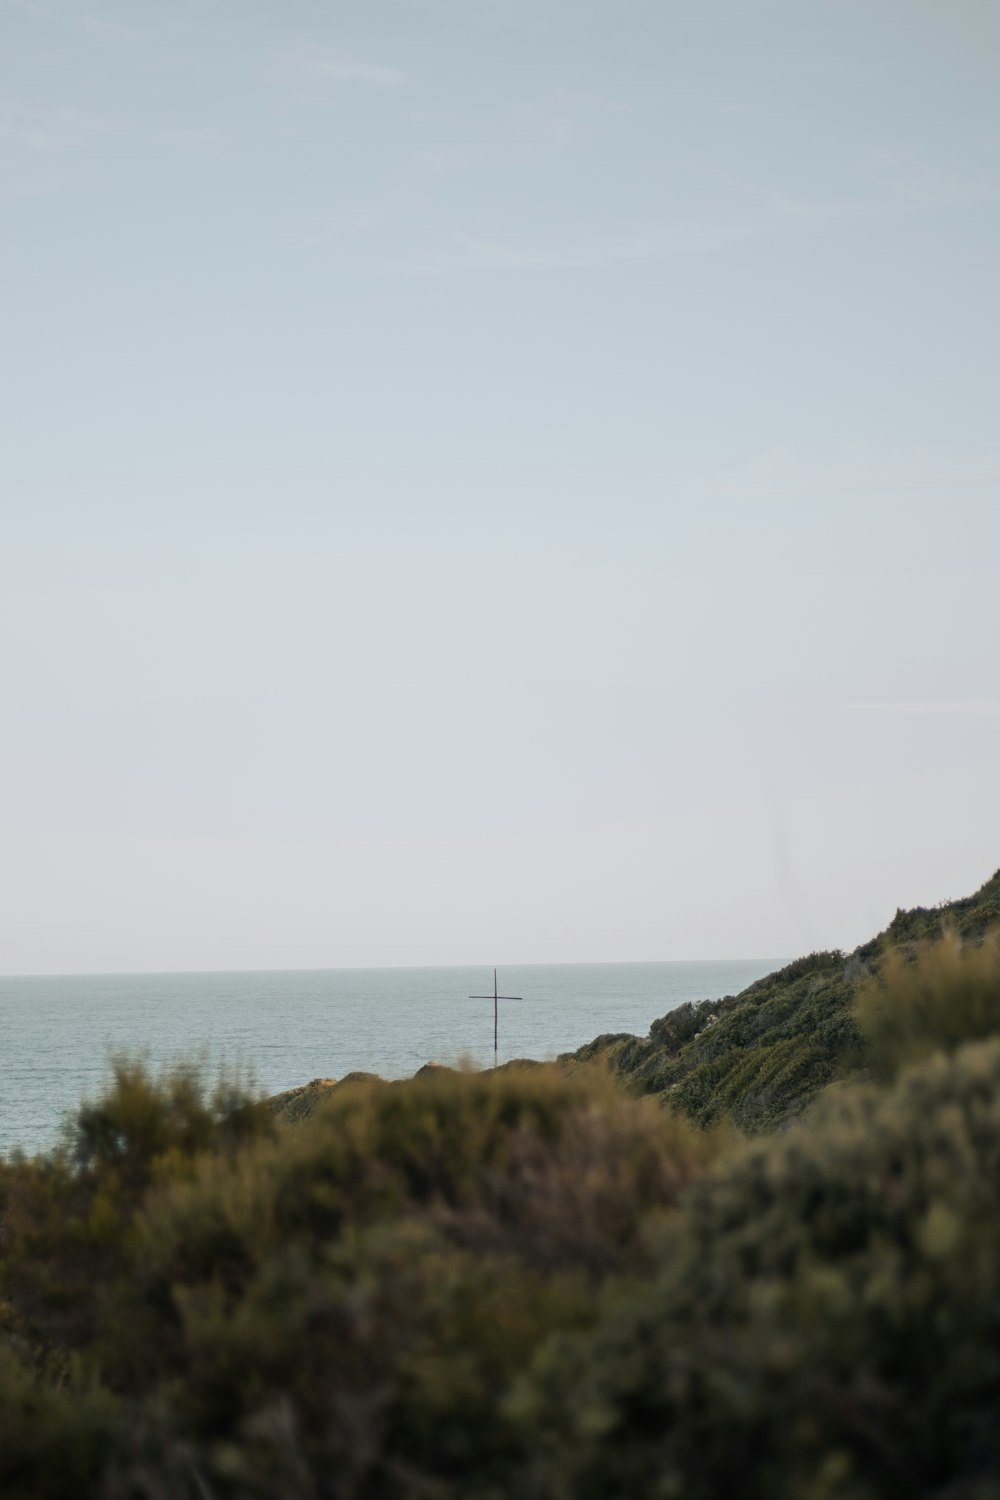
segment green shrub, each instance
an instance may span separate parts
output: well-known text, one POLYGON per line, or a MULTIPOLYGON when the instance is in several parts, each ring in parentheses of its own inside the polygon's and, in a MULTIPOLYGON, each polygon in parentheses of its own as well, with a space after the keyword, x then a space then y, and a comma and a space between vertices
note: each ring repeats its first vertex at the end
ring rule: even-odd
POLYGON ((223 1075, 212 1089, 206 1088, 202 1071, 194 1065, 177 1065, 156 1079, 143 1061, 119 1055, 112 1060, 112 1083, 98 1099, 84 1102, 65 1135, 64 1151, 80 1169, 100 1175, 112 1174, 126 1186, 142 1186, 159 1172, 177 1173, 181 1163, 192 1160, 208 1150, 232 1148, 269 1130, 268 1111, 239 1080, 223 1075))
POLYGON ((86 1377, 75 1363, 42 1376, 30 1369, 11 1349, 0 1343, 0 1491, 6 1500, 60 1500, 63 1496, 94 1493, 102 1478, 110 1445, 120 1420, 119 1402, 86 1377))
POLYGON ((676 1057, 682 1047, 700 1034, 709 1022, 717 1016, 725 1001, 706 1000, 699 1002, 685 1002, 652 1023, 650 1030, 650 1040, 655 1047, 661 1048, 672 1058, 676 1057))
POLYGON ((878 974, 859 986, 854 1010, 867 1046, 867 1059, 876 1073, 889 1078, 903 1064, 927 1056, 939 1049, 951 1050, 966 1040, 1000 1034, 1000 931, 994 930, 976 944, 965 943, 955 931, 913 953, 897 948, 887 952, 878 974))
POLYGON ((718 1153, 720 1141, 665 1113, 652 1101, 632 1101, 601 1071, 533 1068, 486 1074, 443 1073, 409 1082, 333 1089, 306 1122, 281 1128, 266 1120, 236 1128, 172 1077, 158 1094, 148 1079, 121 1075, 108 1099, 84 1112, 86 1150, 0 1168, 0 1214, 5 1229, 0 1281, 9 1332, 47 1369, 77 1359, 122 1404, 120 1424, 105 1444, 101 1494, 170 1500, 205 1493, 213 1496, 503 1494, 519 1457, 513 1429, 500 1413, 503 1397, 548 1332, 585 1326, 594 1315, 601 1287, 652 1269, 651 1227, 718 1153), (175 1129, 166 1124, 179 1097, 175 1129))
POLYGON ((995 1427, 1000 1390, 1000 1042, 973 1045, 904 1073, 891 1091, 856 1084, 836 1091, 804 1126, 743 1149, 695 1187, 662 1241, 662 1271, 628 1297, 611 1296, 593 1329, 548 1340, 507 1407, 521 1426, 528 1473, 520 1492, 550 1500, 661 1497, 707 1500, 734 1493, 752 1500, 869 1500, 873 1497, 995 1496, 1000 1490, 1000 1456, 995 1427))

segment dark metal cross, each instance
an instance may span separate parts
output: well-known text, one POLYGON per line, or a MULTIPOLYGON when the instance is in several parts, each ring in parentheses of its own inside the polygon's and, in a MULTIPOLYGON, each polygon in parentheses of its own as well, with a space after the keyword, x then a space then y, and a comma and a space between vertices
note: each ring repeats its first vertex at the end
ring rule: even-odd
POLYGON ((505 1000, 520 1000, 524 997, 516 996, 499 996, 497 992, 497 972, 494 966, 494 990, 492 995, 472 995, 468 998, 481 999, 493 999, 494 1003, 494 1070, 497 1066, 498 1046, 498 1002, 501 998, 505 1000))

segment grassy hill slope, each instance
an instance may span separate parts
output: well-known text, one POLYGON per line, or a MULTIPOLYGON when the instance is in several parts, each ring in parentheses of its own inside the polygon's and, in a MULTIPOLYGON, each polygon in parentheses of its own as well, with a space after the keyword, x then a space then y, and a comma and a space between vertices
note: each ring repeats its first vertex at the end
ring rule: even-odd
POLYGON ((850 1008, 858 981, 878 971, 884 954, 890 948, 936 937, 950 929, 967 941, 977 941, 990 926, 1000 923, 1000 874, 998 870, 975 895, 931 908, 900 909, 883 932, 848 955, 838 951, 813 953, 752 984, 737 996, 681 1005, 652 1024, 648 1038, 606 1034, 560 1060, 567 1064, 603 1059, 622 1080, 639 1093, 661 1095, 701 1125, 729 1118, 743 1131, 758 1132, 779 1126, 799 1114, 826 1084, 850 1071, 860 1062, 861 1038, 850 1008))

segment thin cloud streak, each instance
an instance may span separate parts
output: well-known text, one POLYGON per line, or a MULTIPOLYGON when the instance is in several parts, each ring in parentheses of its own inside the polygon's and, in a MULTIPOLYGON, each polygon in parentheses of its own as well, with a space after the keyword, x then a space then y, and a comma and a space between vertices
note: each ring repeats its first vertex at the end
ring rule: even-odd
POLYGON ((405 74, 394 66, 370 62, 334 53, 303 57, 298 60, 302 69, 314 77, 335 82, 358 83, 386 87, 396 86, 405 81, 405 74))
POLYGON ((852 710, 895 714, 925 716, 952 716, 995 717, 1000 715, 1000 699, 990 698, 958 698, 954 699, 868 702, 852 702, 842 706, 852 710))
POLYGON ((748 484, 737 482, 719 491, 731 497, 758 501, 769 500, 800 500, 807 497, 833 499, 847 495, 904 494, 932 494, 951 491, 987 491, 1000 488, 1000 468, 991 471, 926 474, 916 478, 873 474, 846 474, 840 479, 817 479, 814 474, 805 472, 798 476, 778 476, 772 481, 764 477, 754 479, 748 484))
POLYGON ((451 248, 397 260, 372 258, 344 263, 345 268, 405 276, 436 276, 456 273, 546 271, 598 268, 707 252, 766 232, 766 225, 735 224, 727 225, 682 225, 662 230, 552 247, 502 244, 463 234, 454 237, 451 248))
MULTIPOLYGON (((1000 197, 1000 184, 992 179, 918 175, 886 181, 876 194, 854 198, 809 199, 758 189, 756 205, 745 213, 698 221, 682 222, 554 245, 503 243, 464 233, 454 235, 449 246, 398 259, 368 258, 362 263, 346 262, 344 268, 416 277, 469 273, 541 272, 612 267, 706 253, 784 232, 818 230, 836 223, 856 223, 979 204, 1000 197)), ((446 148, 418 155, 418 165, 434 170, 476 165, 477 160, 515 160, 519 148, 456 148, 451 155, 446 148)))
POLYGON ((185 126, 169 126, 160 128, 154 138, 159 145, 176 148, 198 148, 219 143, 224 137, 220 130, 209 127, 185 126))
POLYGON ((118 22, 93 13, 68 10, 60 10, 42 3, 38 0, 0 0, 3 9, 15 11, 43 22, 69 26, 75 29, 95 32, 117 40, 132 41, 139 39, 144 34, 141 30, 123 25, 118 22))
POLYGON ((28 152, 49 154, 74 149, 101 135, 107 134, 111 128, 107 123, 83 112, 66 107, 47 109, 28 105, 16 97, 0 96, 0 140, 28 152))

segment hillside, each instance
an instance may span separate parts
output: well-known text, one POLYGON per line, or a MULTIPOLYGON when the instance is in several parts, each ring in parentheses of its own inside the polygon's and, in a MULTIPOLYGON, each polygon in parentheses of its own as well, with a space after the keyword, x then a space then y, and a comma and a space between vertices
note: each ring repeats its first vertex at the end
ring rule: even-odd
MULTIPOLYGON (((623 1033, 605 1034, 557 1060, 568 1069, 600 1061, 634 1094, 656 1096, 704 1127, 728 1120, 744 1133, 754 1134, 783 1126, 802 1112, 826 1085, 864 1066, 863 1045, 851 1008, 858 983, 879 972, 883 955, 892 949, 935 939, 948 930, 974 943, 992 926, 1000 926, 1000 869, 974 895, 928 908, 899 909, 884 931, 850 953, 827 951, 804 956, 750 985, 738 995, 682 1004, 654 1022, 646 1038, 623 1033)), ((320 1079, 273 1097, 268 1103, 276 1118, 292 1123, 310 1118, 328 1096, 348 1084, 377 1080, 368 1073, 353 1073, 340 1080, 320 1079)), ((530 1059, 503 1066, 532 1067, 530 1059)), ((417 1077, 441 1066, 429 1062, 417 1077)))
POLYGON ((811 954, 758 981, 736 996, 682 1005, 653 1023, 647 1038, 619 1034, 602 1036, 559 1060, 568 1065, 602 1059, 634 1092, 660 1096, 704 1126, 728 1117, 741 1131, 758 1132, 787 1123, 805 1108, 824 1086, 861 1064, 861 1038, 850 1008, 858 981, 878 971, 885 952, 892 947, 932 939, 951 929, 967 941, 977 941, 990 926, 1000 923, 1000 874, 998 870, 975 895, 929 908, 899 909, 885 930, 849 954, 836 951, 811 954))

